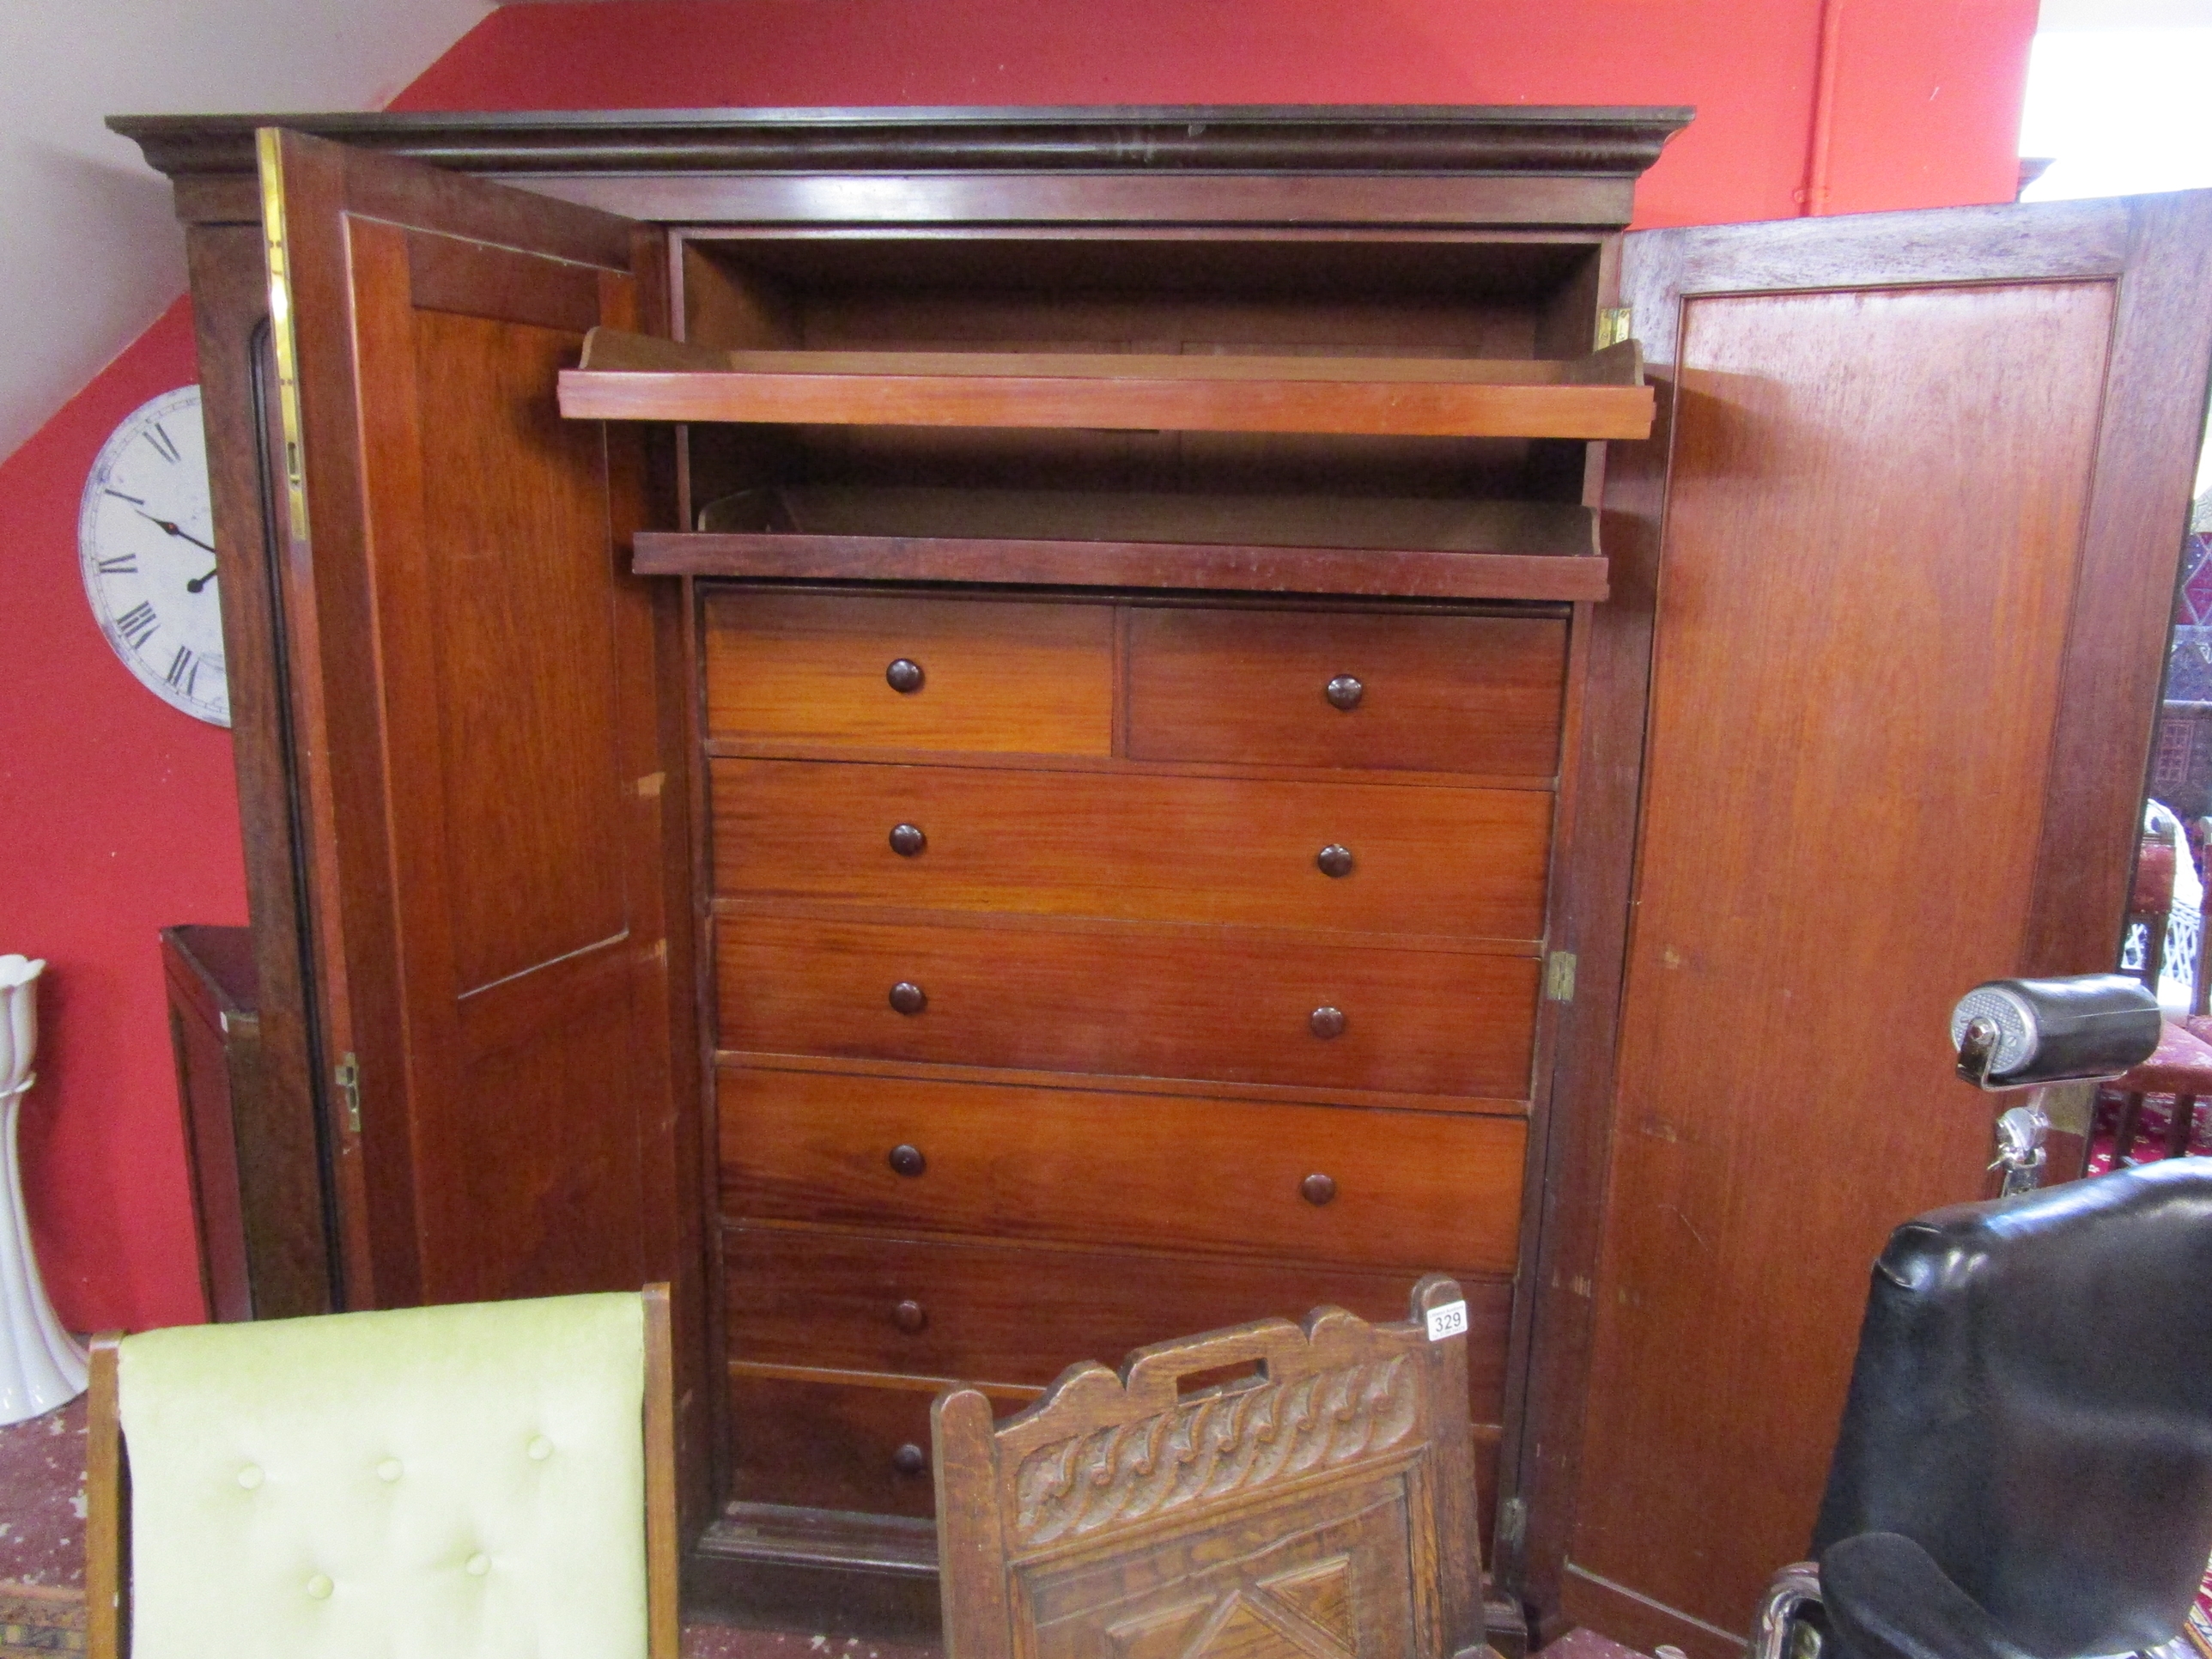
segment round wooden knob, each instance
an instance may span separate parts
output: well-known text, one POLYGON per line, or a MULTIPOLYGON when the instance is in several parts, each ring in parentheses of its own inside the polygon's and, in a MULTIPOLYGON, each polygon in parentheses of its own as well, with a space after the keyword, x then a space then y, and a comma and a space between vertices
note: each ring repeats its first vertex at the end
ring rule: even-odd
POLYGON ((1331 878, 1341 878, 1350 873, 1355 862, 1350 849, 1341 844, 1333 843, 1322 848, 1316 855, 1316 864, 1323 874, 1331 878))
POLYGON ((923 685, 925 677, 922 666, 911 659, 902 657, 892 661, 885 671, 886 682, 894 690, 902 694, 912 694, 923 685))
POLYGON ((889 994, 890 1006, 896 1011, 904 1015, 917 1015, 927 1006, 927 996, 923 988, 915 982, 902 981, 892 986, 889 994))
POLYGON ((928 1325, 927 1312, 918 1300, 906 1299, 898 1303, 892 1312, 893 1322, 898 1329, 909 1334, 920 1333, 928 1325))
POLYGON ((1333 1177, 1324 1173, 1313 1173, 1304 1178, 1299 1186, 1300 1195, 1308 1202, 1317 1206, 1328 1205, 1336 1194, 1336 1184, 1333 1177))
POLYGON ((894 1171, 902 1176, 915 1177, 923 1173, 927 1166, 926 1158, 920 1149, 909 1144, 902 1144, 894 1147, 889 1155, 888 1162, 894 1171))
POLYGON ((923 851, 927 845, 927 836, 920 826, 908 823, 900 823, 890 831, 889 843, 892 850, 900 856, 911 858, 923 851))
POLYGON ((1329 679, 1325 689, 1325 696, 1330 704, 1340 710, 1347 712, 1358 707, 1364 696, 1364 686, 1358 678, 1349 675, 1340 675, 1329 679))
POLYGON ((1332 1039, 1340 1035, 1346 1027, 1346 1017, 1341 1010, 1333 1006, 1323 1006, 1315 1009, 1310 1016, 1309 1022, 1310 1029, 1316 1037, 1332 1039))
POLYGON ((927 1455, 921 1446, 913 1443, 906 1443, 900 1445, 892 1455, 892 1463, 895 1470, 902 1475, 911 1476, 922 1473, 927 1467, 927 1455))

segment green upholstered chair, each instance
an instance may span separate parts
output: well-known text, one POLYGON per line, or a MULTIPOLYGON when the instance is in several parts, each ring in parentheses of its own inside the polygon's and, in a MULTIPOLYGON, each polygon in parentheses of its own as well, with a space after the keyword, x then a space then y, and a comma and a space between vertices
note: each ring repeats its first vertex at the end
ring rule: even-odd
POLYGON ((665 1286, 644 1291, 161 1330, 96 1342, 93 1359, 88 1506, 88 1649, 94 1659, 677 1659, 678 1637, 670 1345, 665 1286))

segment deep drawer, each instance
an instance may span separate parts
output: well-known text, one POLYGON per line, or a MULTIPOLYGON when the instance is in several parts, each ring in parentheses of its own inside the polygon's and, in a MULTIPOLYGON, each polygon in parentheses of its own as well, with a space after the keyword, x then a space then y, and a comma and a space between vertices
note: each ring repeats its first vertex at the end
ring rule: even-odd
POLYGON ((1296 944, 1228 931, 1206 934, 1125 924, 1042 927, 889 925, 747 914, 717 922, 720 1048, 755 1053, 910 1060, 1102 1075, 1127 1075, 1519 1100, 1528 1097, 1539 968, 1534 957, 1345 943, 1318 933, 1296 944))
POLYGON ((1526 1127, 1524 1119, 1118 1094, 729 1067, 718 1078, 720 1170, 726 1216, 1103 1245, 1195 1249, 1224 1254, 1420 1271, 1510 1273, 1516 1260, 1526 1127), (901 1146, 920 1154, 920 1172, 902 1175, 892 1161, 901 1146))
POLYGON ((1107 605, 950 599, 903 596, 743 592, 715 594, 705 605, 704 648, 708 729, 711 738, 775 744, 1107 755, 1113 746, 1113 613, 1107 605))
POLYGON ((1137 607, 1130 612, 1127 641, 1127 752, 1132 758, 1456 771, 1547 779, 1557 773, 1566 663, 1566 623, 1559 618, 1137 607))
MULTIPOLYGON (((886 1236, 735 1227, 724 1235, 729 1357, 738 1361, 954 1377, 983 1382, 1044 1385, 1080 1359, 1115 1365, 1133 1348, 1268 1316, 1300 1318, 1318 1304, 1339 1305, 1374 1322, 1403 1319, 1416 1272, 1376 1273, 1306 1264, 1262 1264, 911 1240, 886 1236)), ((1478 1422, 1498 1420, 1511 1291, 1505 1279, 1462 1279, 1469 1310, 1470 1406, 1478 1422)))
POLYGON ((1534 940, 1542 933, 1553 804, 1549 792, 823 763, 720 760, 712 769, 716 890, 726 894, 1127 920, 1174 920, 1534 940))
MULTIPOLYGON (((732 1501, 927 1517, 934 1513, 929 1412, 944 1379, 899 1376, 830 1377, 762 1374, 738 1365, 729 1376, 732 1501)), ((1477 1491, 1486 1498, 1496 1492, 1499 1430, 1478 1419, 1474 1433, 1477 1491)), ((1022 1408, 1030 1396, 1027 1390, 997 1396, 1000 1417, 1022 1408)))

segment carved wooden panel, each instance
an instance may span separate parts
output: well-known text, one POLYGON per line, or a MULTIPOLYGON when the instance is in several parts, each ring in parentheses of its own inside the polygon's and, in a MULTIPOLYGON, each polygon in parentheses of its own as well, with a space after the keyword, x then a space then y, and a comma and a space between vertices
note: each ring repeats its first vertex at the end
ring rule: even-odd
POLYGON ((982 1391, 963 1384, 940 1395, 933 1414, 945 1629, 950 1659, 1441 1659, 1480 1640, 1481 1599, 1471 1440, 1466 1413, 1463 1296, 1453 1280, 1431 1274, 1414 1288, 1408 1322, 1374 1326, 1340 1309, 1318 1309, 1301 1325, 1272 1319, 1137 1351, 1117 1374, 1089 1361, 1068 1369, 1038 1404, 1000 1424, 982 1391), (1431 1339, 1432 1310, 1450 1333, 1431 1339))

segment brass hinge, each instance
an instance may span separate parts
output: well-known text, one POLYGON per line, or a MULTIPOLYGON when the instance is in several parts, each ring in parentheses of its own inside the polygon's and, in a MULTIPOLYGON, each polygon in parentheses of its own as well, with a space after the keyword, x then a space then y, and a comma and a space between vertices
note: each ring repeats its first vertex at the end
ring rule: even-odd
POLYGON ((1547 1000, 1571 1004, 1575 997, 1577 957, 1572 952, 1553 951, 1547 958, 1545 981, 1545 994, 1547 1000))
POLYGON ((349 1051, 335 1067, 334 1075, 336 1085, 344 1101, 348 1131, 356 1136, 362 1133, 361 1107, 359 1086, 359 1067, 356 1055, 349 1051))
POLYGON ((1598 311, 1595 344, 1596 349, 1602 349, 1632 338, 1632 307, 1602 307, 1598 311))

